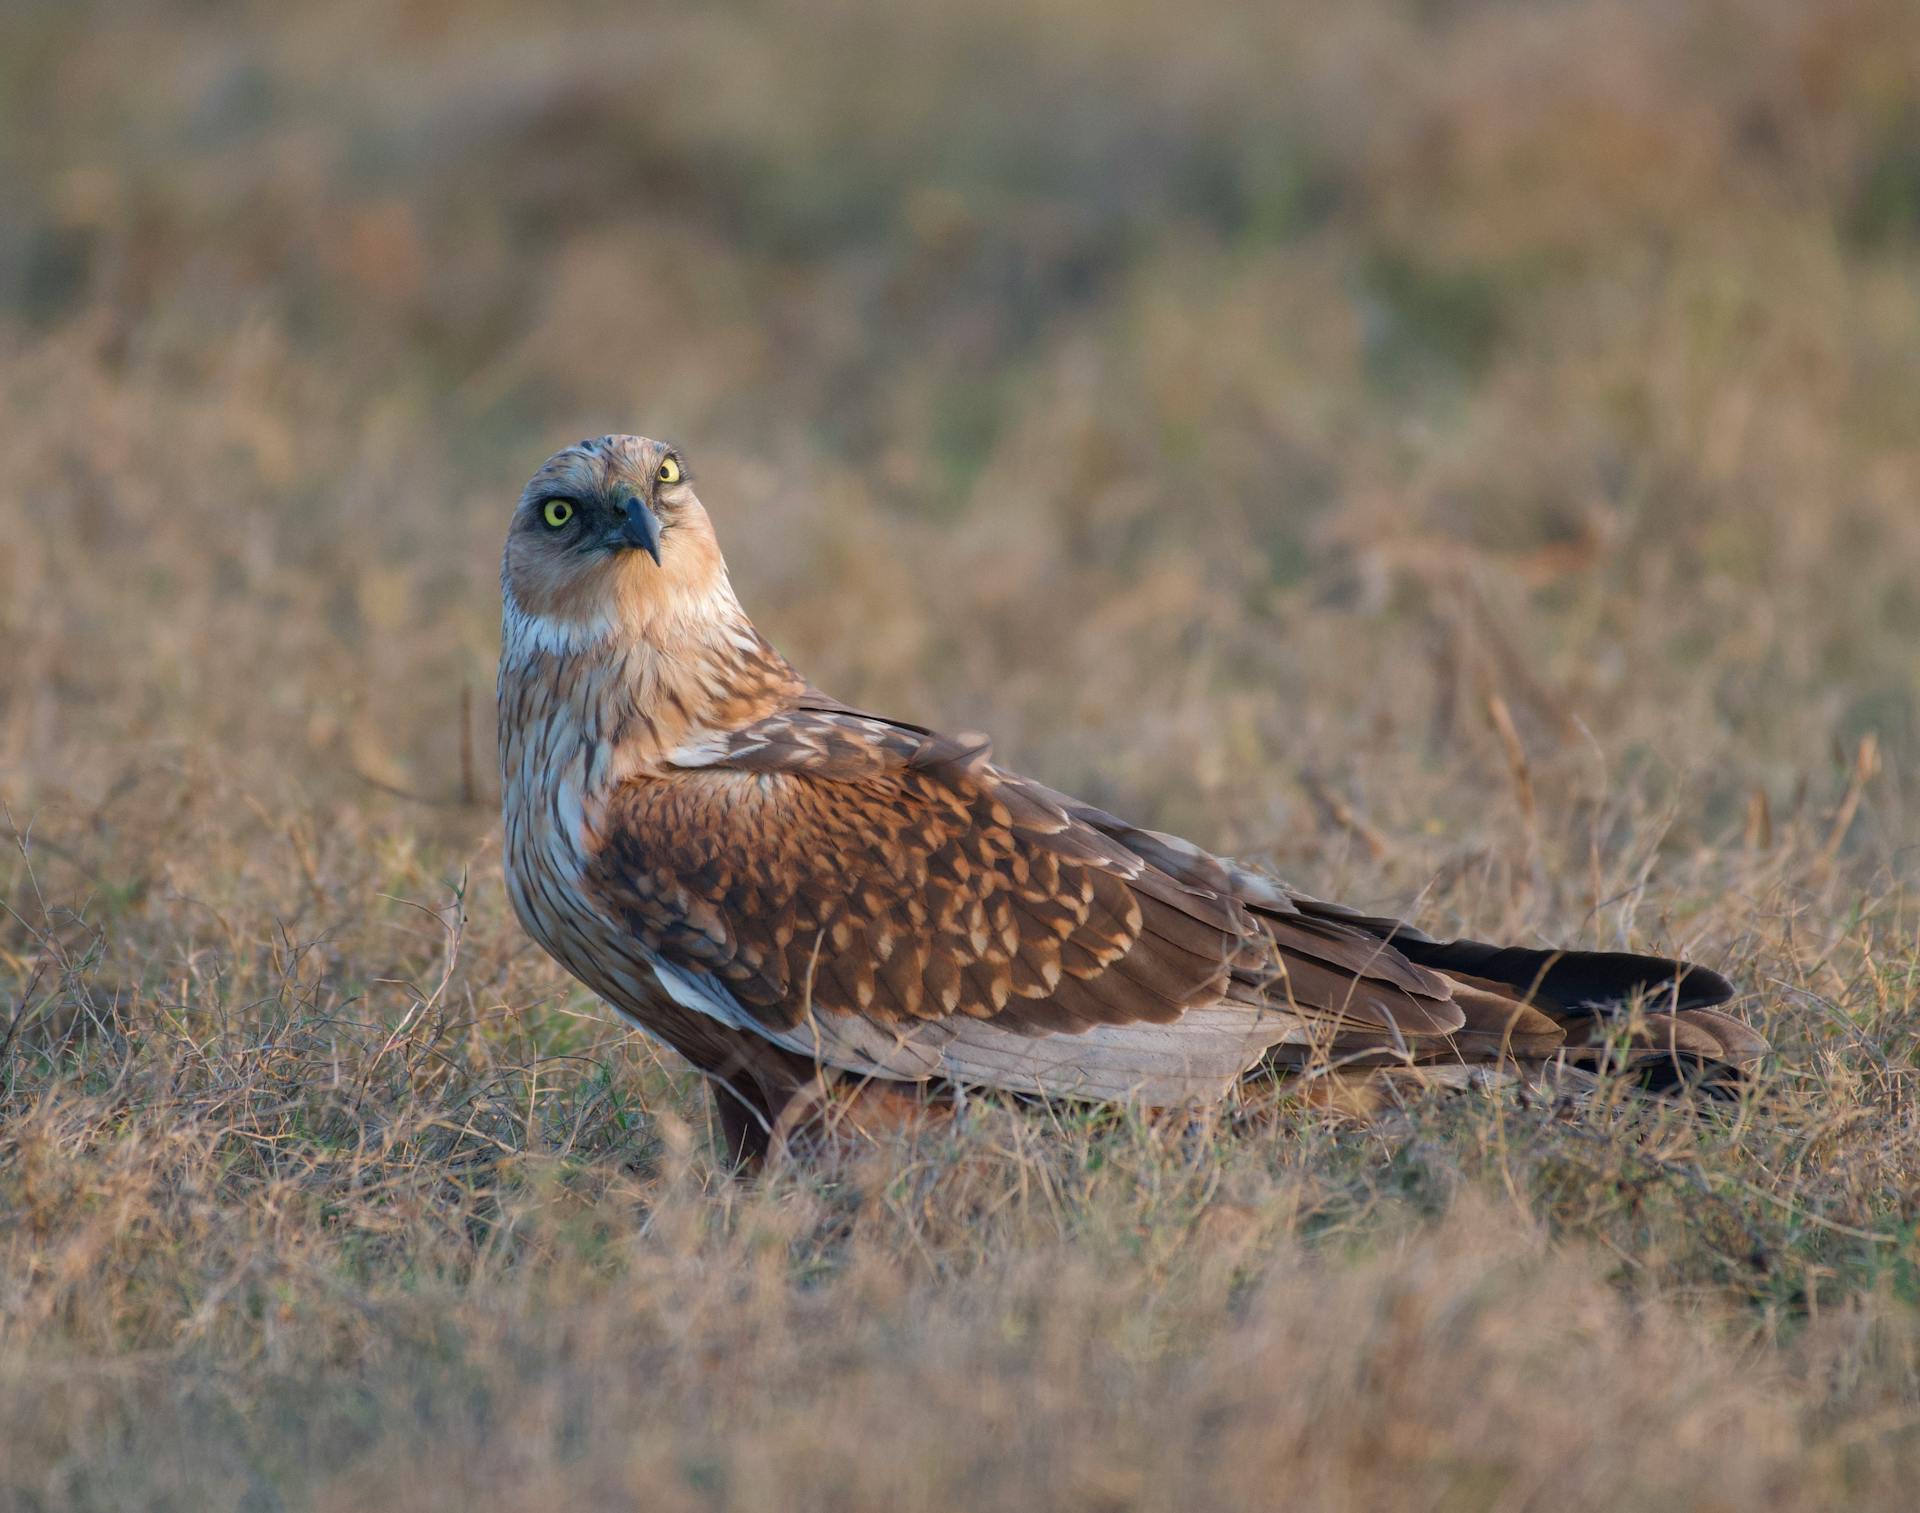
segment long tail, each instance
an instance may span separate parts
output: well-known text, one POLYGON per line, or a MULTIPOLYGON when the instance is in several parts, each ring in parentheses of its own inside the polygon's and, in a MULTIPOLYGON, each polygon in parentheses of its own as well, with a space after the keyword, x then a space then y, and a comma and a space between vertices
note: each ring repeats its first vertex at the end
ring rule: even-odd
POLYGON ((1570 1064, 1592 1068, 1613 1060, 1652 1091, 1690 1087, 1732 1097, 1770 1047, 1762 1036, 1718 1007, 1735 996, 1731 982, 1709 969, 1672 959, 1615 952, 1562 951, 1496 946, 1469 940, 1435 942, 1394 940, 1396 950, 1467 985, 1505 993, 1540 1011, 1557 1023, 1566 1035, 1562 1057, 1570 1064), (1637 1006, 1642 1012, 1627 1022, 1628 1011, 1637 1006))
MULTIPOLYGON (((1759 1033, 1719 1008, 1736 994, 1733 985, 1719 973, 1683 961, 1628 953, 1505 947, 1467 939, 1439 941, 1397 920, 1371 917, 1315 900, 1295 899, 1302 912, 1320 914, 1374 934, 1412 962, 1438 971, 1474 992, 1539 1012, 1562 1032, 1554 1057, 1565 1064, 1591 1069, 1607 1066, 1630 1073, 1651 1090, 1701 1089, 1719 1096, 1734 1096, 1770 1047, 1759 1033)), ((1532 1048, 1515 1045, 1512 1052, 1524 1056, 1532 1048)), ((1485 1018, 1485 1006, 1469 1020, 1485 1018)))

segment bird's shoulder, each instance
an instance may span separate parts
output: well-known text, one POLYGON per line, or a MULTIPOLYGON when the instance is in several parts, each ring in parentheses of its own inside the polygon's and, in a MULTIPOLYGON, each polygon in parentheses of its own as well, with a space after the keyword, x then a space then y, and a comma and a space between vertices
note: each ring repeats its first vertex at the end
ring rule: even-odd
POLYGON ((701 731, 668 754, 668 766, 674 773, 723 772, 782 773, 828 779, 856 779, 909 770, 959 781, 1004 780, 1006 776, 993 768, 990 738, 972 731, 946 735, 927 727, 866 712, 809 689, 775 711, 739 728, 701 731))

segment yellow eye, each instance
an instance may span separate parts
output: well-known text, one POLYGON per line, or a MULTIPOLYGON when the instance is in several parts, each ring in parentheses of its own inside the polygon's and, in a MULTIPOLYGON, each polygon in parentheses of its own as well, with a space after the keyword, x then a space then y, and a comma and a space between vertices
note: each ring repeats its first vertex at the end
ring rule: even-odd
POLYGON ((556 530, 564 527, 574 517, 575 507, 571 500, 563 498, 553 498, 546 501, 542 510, 542 517, 548 527, 556 530))
POLYGON ((679 482, 683 475, 677 460, 671 457, 667 457, 661 462, 657 475, 658 481, 663 484, 673 484, 679 482))

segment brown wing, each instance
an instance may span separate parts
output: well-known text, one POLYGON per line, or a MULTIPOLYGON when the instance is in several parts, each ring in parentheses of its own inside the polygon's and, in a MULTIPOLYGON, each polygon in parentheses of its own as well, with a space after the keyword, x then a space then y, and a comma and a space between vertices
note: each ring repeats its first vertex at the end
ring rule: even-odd
MULTIPOLYGON (((589 882, 652 956, 714 988, 755 1027, 779 1037, 850 1020, 916 1045, 969 1046, 989 1062, 1007 1050, 995 1037, 1092 1036, 1130 1025, 1224 1027, 1217 1005, 1244 1009, 1248 1061, 1313 1020, 1392 1044, 1449 1033, 1463 1023, 1447 980, 1348 923, 1293 914, 1277 890, 1270 901, 1242 899, 1227 865, 1167 837, 1148 837, 992 766, 984 739, 943 738, 818 701, 680 752, 683 768, 618 789, 601 820, 589 882)), ((862 1056, 906 1076, 941 1070, 925 1060, 899 1068, 874 1052, 862 1056)))

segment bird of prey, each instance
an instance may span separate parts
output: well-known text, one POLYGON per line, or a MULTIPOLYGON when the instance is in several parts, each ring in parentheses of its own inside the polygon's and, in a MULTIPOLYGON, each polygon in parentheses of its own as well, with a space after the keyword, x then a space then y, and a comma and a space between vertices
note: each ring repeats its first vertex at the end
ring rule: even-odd
POLYGON ((581 982, 708 1075, 733 1156, 756 1161, 819 1113, 834 1095, 974 1088, 1171 1108, 1222 1102, 1257 1080, 1382 1068, 1458 1084, 1579 1068, 1610 1057, 1651 1087, 1729 1086, 1768 1049, 1758 1034, 1717 1008, 1733 990, 1711 970, 1655 957, 1452 941, 1308 896, 1253 868, 1133 824, 997 765, 984 736, 950 735, 850 707, 817 690, 758 633, 740 605, 684 455, 670 444, 609 435, 561 450, 528 483, 513 514, 503 559, 503 644, 498 685, 506 876, 515 910, 531 935, 581 982))

